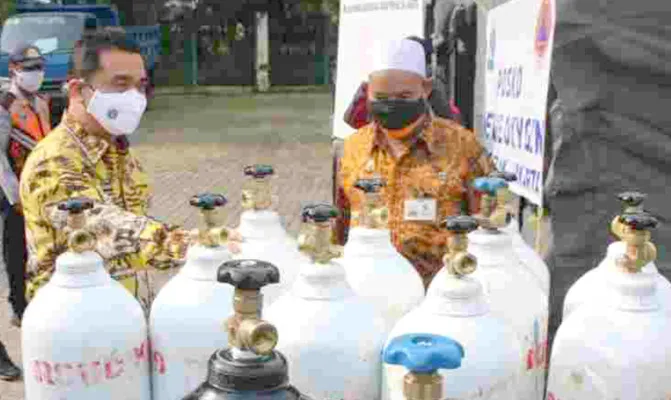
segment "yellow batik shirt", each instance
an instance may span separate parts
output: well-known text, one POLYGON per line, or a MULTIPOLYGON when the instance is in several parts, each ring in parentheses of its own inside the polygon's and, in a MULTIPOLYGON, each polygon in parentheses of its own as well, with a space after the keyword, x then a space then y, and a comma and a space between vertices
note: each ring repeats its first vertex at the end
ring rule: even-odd
POLYGON ((441 268, 449 234, 441 225, 446 217, 476 211, 478 207, 475 194, 471 190, 471 180, 491 173, 493 166, 474 133, 449 120, 427 116, 427 122, 419 126, 414 138, 404 143, 389 141, 386 135, 373 123, 363 127, 345 140, 343 157, 340 166, 339 177, 346 210, 341 210, 347 215, 341 223, 352 227, 358 225, 365 197, 354 185, 357 179, 378 177, 383 179, 387 185, 381 190, 381 196, 390 211, 388 224, 395 247, 414 264, 419 273, 425 278, 429 278, 441 268), (436 215, 433 221, 404 221, 404 201, 428 196, 436 201, 436 215))
POLYGON ((49 280, 54 270, 57 256, 67 250, 67 236, 65 232, 67 212, 57 210, 58 203, 77 197, 85 197, 94 201, 94 208, 86 212, 88 226, 97 236, 97 252, 102 256, 111 275, 133 291, 137 288, 136 271, 151 266, 161 268, 171 267, 175 264, 167 240, 169 232, 175 228, 147 216, 150 197, 150 189, 147 176, 143 171, 138 160, 130 150, 100 137, 87 133, 66 114, 63 120, 33 151, 26 162, 20 181, 20 195, 25 218, 28 254, 27 277, 27 298, 32 298, 36 291, 49 280))

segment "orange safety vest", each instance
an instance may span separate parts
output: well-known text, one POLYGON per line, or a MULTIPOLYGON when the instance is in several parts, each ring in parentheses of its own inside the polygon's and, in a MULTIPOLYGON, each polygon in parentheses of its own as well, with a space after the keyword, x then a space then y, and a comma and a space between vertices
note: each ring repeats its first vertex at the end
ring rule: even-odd
MULTIPOLYGON (((23 99, 19 99, 9 93, 9 98, 4 104, 11 117, 12 124, 12 128, 19 130, 37 142, 44 138, 51 130, 49 105, 47 101, 40 96, 36 96, 35 109, 28 100, 23 99)), ((9 140, 8 154, 17 177, 19 177, 30 151, 13 139, 9 140)))

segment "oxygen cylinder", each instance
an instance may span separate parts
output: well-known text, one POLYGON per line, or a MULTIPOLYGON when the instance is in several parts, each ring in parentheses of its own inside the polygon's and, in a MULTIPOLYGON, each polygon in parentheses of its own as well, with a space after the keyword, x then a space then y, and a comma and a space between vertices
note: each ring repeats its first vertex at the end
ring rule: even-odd
MULTIPOLYGON (((492 202, 497 191, 508 184, 501 178, 477 178, 474 183, 475 188, 485 193, 482 199, 482 214, 475 216, 481 227, 469 234, 469 250, 478 259, 478 269, 472 274, 483 286, 484 292, 490 303, 492 313, 500 317, 510 324, 516 332, 521 343, 525 359, 524 372, 520 380, 519 400, 540 400, 543 396, 546 369, 548 310, 548 298, 535 279, 522 264, 514 252, 510 236, 500 232, 499 228, 505 224, 505 212, 492 213, 492 202)), ((446 268, 442 268, 433 280, 427 293, 427 298, 437 289, 446 285, 449 273, 446 268)))
POLYGON ((217 282, 217 270, 222 263, 232 258, 225 245, 229 231, 219 225, 217 211, 228 203, 224 196, 213 194, 203 194, 193 197, 190 201, 191 205, 200 209, 202 218, 201 227, 192 233, 192 246, 188 249, 185 264, 175 276, 161 289, 152 305, 150 316, 150 334, 152 347, 163 355, 165 368, 154 369, 152 376, 153 400, 178 400, 197 387, 207 374, 207 359, 216 349, 224 347, 228 340, 221 328, 221 324, 232 312, 232 287, 217 282))
POLYGON ((269 263, 257 260, 236 260, 226 262, 219 268, 217 280, 222 283, 227 283, 235 287, 233 298, 235 314, 228 319, 226 325, 229 347, 214 352, 210 358, 206 380, 195 390, 181 400, 311 400, 302 394, 288 382, 288 363, 284 355, 274 350, 278 339, 277 329, 268 322, 261 320, 262 300, 261 288, 267 285, 279 283, 280 274, 277 267, 269 263))
MULTIPOLYGON (((617 272, 617 259, 626 253, 626 244, 621 238, 623 226, 620 220, 622 216, 616 216, 611 223, 611 234, 620 240, 610 244, 607 249, 607 254, 597 267, 589 271, 579 278, 568 290, 564 301, 563 312, 563 318, 567 317, 578 308, 585 304, 590 304, 594 305, 603 304, 604 298, 601 294, 606 289, 607 275, 617 272)), ((653 258, 650 262, 643 266, 640 273, 653 275, 657 281, 657 292, 661 300, 662 307, 667 310, 671 310, 671 283, 657 271, 653 258)), ((623 192, 618 195, 619 200, 623 203, 622 215, 645 213, 643 203, 647 195, 637 192, 623 192)))
POLYGON ((403 386, 404 398, 408 400, 440 400, 446 397, 443 388, 443 378, 436 372, 441 369, 452 370, 460 367, 465 353, 461 344, 447 337, 427 334, 407 334, 392 339, 383 354, 383 359, 386 364, 402 366, 409 371, 403 378, 403 386))
POLYGON ((668 378, 668 370, 671 365, 671 317, 663 308, 657 292, 658 280, 654 274, 642 273, 640 268, 654 260, 656 252, 654 245, 650 241, 650 230, 658 224, 655 218, 645 213, 622 214, 619 221, 622 225, 619 235, 627 248, 625 254, 617 258, 614 270, 603 276, 606 289, 597 294, 605 298, 600 306, 586 304, 576 309, 561 324, 554 340, 548 382, 548 399, 592 400, 596 399, 659 400, 671 398, 671 382, 668 378))
MULTIPOLYGON (((477 228, 477 222, 474 218, 466 216, 448 217, 445 223, 452 234, 444 260, 446 274, 441 278, 445 282, 430 293, 421 305, 404 316, 391 331, 385 353, 393 349, 394 338, 415 332, 448 336, 463 344, 467 349, 462 367, 458 370, 442 373, 442 381, 446 389, 445 397, 458 399, 477 398, 495 400, 518 400, 517 387, 522 364, 522 349, 515 331, 506 323, 489 312, 490 307, 483 293, 482 284, 470 276, 476 269, 476 259, 467 252, 468 242, 466 234, 477 228)), ((403 400, 403 377, 408 369, 387 363, 383 368, 383 400, 403 400)))
POLYGON ((96 246, 95 236, 86 226, 85 211, 93 208, 93 201, 85 198, 74 198, 57 205, 59 212, 68 212, 69 250, 56 258, 55 271, 49 282, 37 292, 24 313, 21 336, 26 400, 66 399, 73 400, 108 399, 147 400, 151 399, 149 368, 150 353, 144 311, 134 297, 121 285, 112 279, 105 269, 103 260, 94 250, 96 246))
POLYGON ((311 261, 302 265, 292 289, 267 309, 266 318, 282 332, 277 348, 290 359, 289 374, 291 381, 309 396, 321 400, 367 400, 380 398, 380 382, 381 352, 386 333, 382 317, 374 306, 357 296, 347 282, 344 269, 340 263, 331 262, 335 258, 341 256, 342 249, 331 244, 331 219, 338 215, 336 209, 326 204, 316 204, 303 207, 303 218, 307 223, 298 241, 301 250, 310 256, 311 261))
POLYGON ((240 253, 234 255, 234 259, 257 259, 273 263, 280 269, 282 276, 282 283, 268 286, 264 291, 264 306, 266 307, 273 303, 280 295, 290 289, 297 274, 298 266, 308 261, 298 250, 296 241, 287 234, 280 215, 271 209, 273 196, 270 181, 274 173, 273 167, 269 165, 256 164, 245 167, 244 174, 247 178, 242 191, 242 206, 244 211, 241 215, 238 230, 242 237, 241 249, 240 253))
POLYGON ((348 241, 344 247, 344 255, 342 262, 346 272, 348 282, 357 295, 373 303, 384 317, 389 330, 397 320, 421 302, 425 293, 423 281, 411 263, 397 252, 391 241, 391 234, 387 227, 388 211, 381 198, 379 191, 385 185, 381 179, 359 179, 354 186, 361 190, 365 195, 364 209, 360 218, 361 225, 354 227, 350 230, 348 241))
MULTIPOLYGON (((542 289, 548 294, 550 290, 550 274, 548 266, 536 251, 530 246, 526 242, 520 233, 518 221, 514 218, 510 217, 509 222, 505 227, 501 228, 501 231, 510 235, 513 243, 513 248, 518 258, 522 263, 533 275, 537 280, 542 289)), ((509 208, 509 199, 513 196, 508 187, 502 187, 498 192, 496 202, 498 207, 502 208, 504 207, 509 208)), ((507 182, 513 182, 517 179, 515 174, 496 171, 489 176, 503 179, 507 182)), ((508 215, 516 215, 514 211, 508 215)))

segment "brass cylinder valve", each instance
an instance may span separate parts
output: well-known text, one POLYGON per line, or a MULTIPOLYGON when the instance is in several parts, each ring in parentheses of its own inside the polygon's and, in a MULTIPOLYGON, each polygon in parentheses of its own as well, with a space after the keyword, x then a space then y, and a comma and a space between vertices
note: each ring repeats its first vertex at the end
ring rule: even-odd
POLYGON ((622 212, 611 221, 610 228, 611 234, 618 239, 622 239, 622 235, 624 232, 625 227, 621 221, 621 215, 630 214, 645 213, 643 203, 647 196, 646 194, 633 191, 628 192, 624 192, 617 195, 618 198, 622 204, 622 212))
POLYGON ((657 227, 658 223, 656 218, 644 212, 636 212, 638 213, 624 214, 619 217, 619 223, 622 224, 621 236, 621 240, 626 243, 626 253, 617 260, 617 264, 627 271, 632 273, 639 272, 645 265, 656 260, 657 254, 656 246, 650 242, 651 236, 651 230, 657 227))
MULTIPOLYGON (((497 191, 496 198, 496 208, 498 209, 505 210, 507 213, 506 219, 507 219, 506 223, 510 222, 509 221, 510 215, 514 215, 517 214, 517 211, 511 208, 511 202, 513 198, 513 194, 509 188, 509 183, 517 181, 517 176, 513 173, 502 171, 495 171, 488 176, 491 178, 495 178, 502 179, 508 183, 507 185, 501 188, 497 191)), ((503 212, 502 210, 497 212, 503 212)))
POLYGON ((472 217, 463 215, 448 217, 444 222, 445 226, 452 234, 448 240, 448 247, 447 252, 443 258, 443 263, 450 275, 461 277, 473 273, 477 265, 477 259, 472 255, 468 253, 468 240, 467 235, 478 228, 478 223, 476 219, 472 217))
POLYGON ((205 247, 216 247, 225 245, 228 240, 230 232, 229 229, 223 226, 220 221, 219 209, 225 206, 228 202, 224 195, 207 193, 194 196, 190 199, 190 205, 199 208, 202 217, 200 227, 191 232, 192 240, 205 247))
POLYGON ((303 232, 298 237, 298 242, 299 250, 309 256, 316 263, 326 264, 331 260, 342 256, 342 247, 332 244, 332 232, 333 234, 332 220, 338 216, 337 210, 329 204, 319 203, 305 206, 302 211, 302 215, 304 226, 303 232))
POLYGON ((270 165, 257 164, 244 167, 244 175, 250 178, 243 184, 242 193, 242 208, 245 210, 264 210, 269 209, 272 205, 272 189, 270 183, 270 179, 274 173, 274 168, 270 165))
POLYGON ((68 246, 70 250, 76 253, 82 253, 88 251, 93 251, 96 247, 96 236, 92 231, 86 228, 86 216, 84 212, 93 208, 93 200, 86 198, 73 198, 66 201, 59 203, 57 207, 61 211, 68 211, 67 226, 69 231, 68 240, 68 246))
POLYGON ((223 263, 218 270, 218 282, 230 284, 235 287, 233 307, 235 314, 228 319, 226 324, 228 333, 229 346, 241 350, 249 351, 262 356, 271 354, 278 341, 278 332, 273 325, 261 319, 263 300, 261 288, 269 284, 279 283, 279 269, 270 263, 257 260, 234 260, 223 263))
POLYGON ((408 400, 439 400, 444 398, 443 387, 443 379, 437 370, 446 369, 450 370, 460 368, 465 352, 463 346, 458 342, 448 337, 429 334, 405 334, 392 339, 385 349, 383 355, 383 359, 386 364, 403 366, 409 371, 404 377, 404 397, 408 400))
POLYGON ((496 230, 499 228, 505 227, 508 222, 509 218, 505 203, 500 203, 496 201, 498 193, 502 189, 507 189, 508 184, 503 178, 490 177, 480 178, 475 179, 473 185, 475 189, 483 193, 480 212, 476 217, 479 226, 489 230, 496 230))
POLYGON ((385 204, 383 204, 380 191, 385 186, 385 182, 379 178, 371 179, 360 179, 355 182, 354 187, 360 190, 364 193, 365 199, 363 210, 361 217, 361 225, 371 229, 386 229, 387 227, 389 214, 388 209, 385 204))

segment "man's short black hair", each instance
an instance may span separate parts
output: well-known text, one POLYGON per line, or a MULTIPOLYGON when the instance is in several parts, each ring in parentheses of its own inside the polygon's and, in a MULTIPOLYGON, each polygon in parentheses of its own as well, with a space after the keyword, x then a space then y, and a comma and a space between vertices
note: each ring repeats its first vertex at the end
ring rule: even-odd
POLYGON ((91 77, 100 67, 100 53, 107 50, 120 50, 131 53, 141 54, 141 49, 135 41, 129 39, 124 29, 119 27, 106 27, 97 30, 85 33, 82 39, 77 45, 75 50, 74 65, 74 75, 78 78, 86 79, 91 77))

